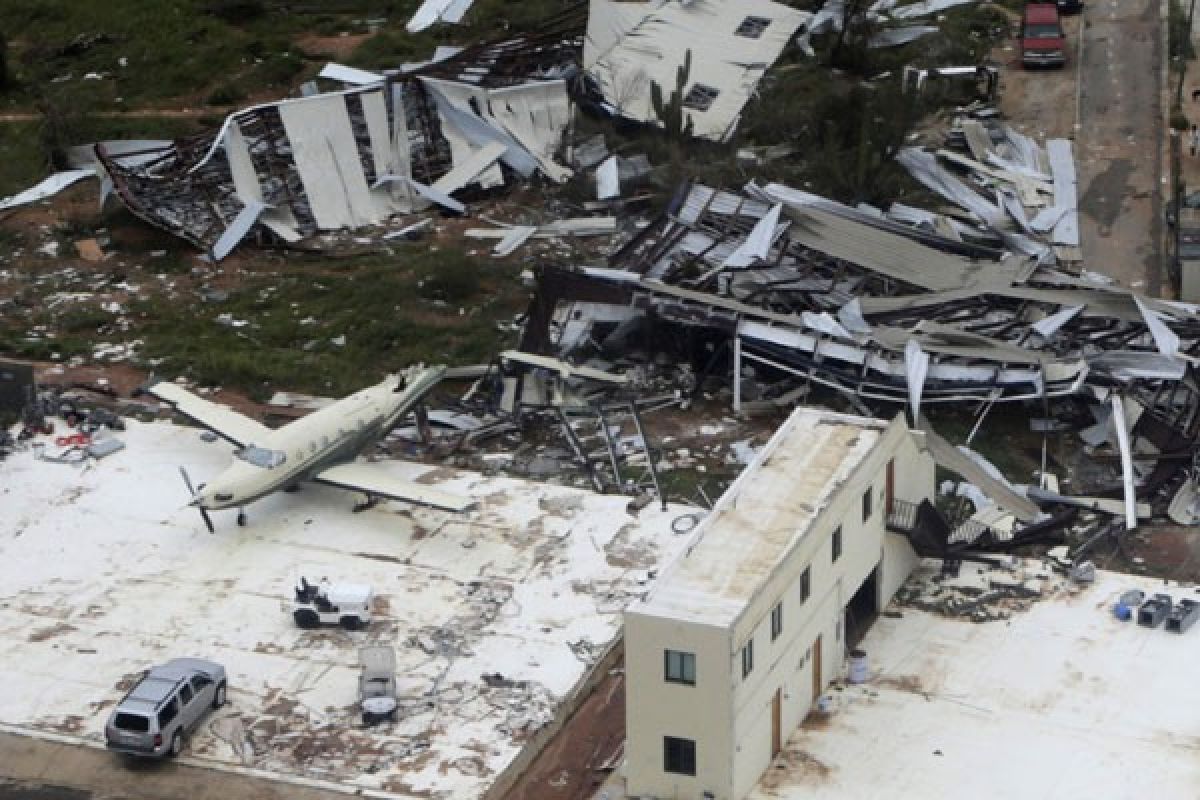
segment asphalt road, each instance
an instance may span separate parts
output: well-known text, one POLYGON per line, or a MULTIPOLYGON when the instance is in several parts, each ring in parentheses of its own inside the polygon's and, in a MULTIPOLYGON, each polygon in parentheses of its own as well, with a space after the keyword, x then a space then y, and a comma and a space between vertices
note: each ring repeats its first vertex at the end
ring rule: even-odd
POLYGON ((1076 149, 1080 214, 1081 245, 1086 269, 1113 277, 1124 286, 1159 296, 1163 285, 1163 257, 1161 246, 1163 197, 1160 181, 1164 136, 1160 89, 1162 60, 1160 0, 1091 0, 1083 12, 1082 39, 1076 39, 1077 114, 1076 149))

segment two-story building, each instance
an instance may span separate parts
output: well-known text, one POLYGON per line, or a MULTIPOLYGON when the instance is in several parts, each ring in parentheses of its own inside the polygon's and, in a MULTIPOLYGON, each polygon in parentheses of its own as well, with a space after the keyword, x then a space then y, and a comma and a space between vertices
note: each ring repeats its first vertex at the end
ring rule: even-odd
POLYGON ((887 531, 886 518, 895 503, 917 503, 934 495, 934 464, 922 448, 921 433, 908 430, 902 414, 890 422, 811 409, 797 409, 703 520, 689 549, 662 573, 652 592, 625 612, 627 700, 626 789, 629 796, 686 800, 738 800, 751 789, 843 665, 848 625, 859 626, 883 607, 908 576, 918 559, 905 536, 887 531))

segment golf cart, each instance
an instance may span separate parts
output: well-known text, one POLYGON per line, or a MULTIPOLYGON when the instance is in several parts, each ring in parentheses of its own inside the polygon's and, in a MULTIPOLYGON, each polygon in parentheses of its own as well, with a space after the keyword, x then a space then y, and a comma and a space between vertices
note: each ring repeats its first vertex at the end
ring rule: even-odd
POLYGON ((292 617, 299 628, 315 628, 322 624, 339 625, 348 630, 358 630, 370 623, 373 591, 369 585, 355 584, 332 584, 322 581, 312 584, 302 576, 295 590, 292 617))
POLYGON ((363 724, 369 726, 393 719, 396 708, 395 652, 391 646, 369 646, 360 648, 359 655, 362 666, 359 678, 359 698, 363 724))

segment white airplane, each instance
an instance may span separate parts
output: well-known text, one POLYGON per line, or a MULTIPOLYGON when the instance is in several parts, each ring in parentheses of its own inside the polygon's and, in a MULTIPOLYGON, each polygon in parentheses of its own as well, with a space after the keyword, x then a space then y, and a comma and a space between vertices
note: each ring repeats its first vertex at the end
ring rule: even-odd
POLYGON ((170 382, 158 382, 145 390, 173 406, 175 410, 237 446, 234 462, 223 472, 196 490, 183 467, 179 467, 192 498, 190 504, 199 510, 210 533, 214 530, 208 511, 239 507, 238 524, 245 525, 244 506, 280 489, 288 489, 308 480, 364 493, 369 498, 386 497, 458 512, 472 505, 472 500, 394 478, 371 463, 354 460, 366 446, 382 437, 402 420, 447 371, 443 366, 425 368, 415 367, 342 399, 278 429, 271 429, 229 408, 204 399, 170 382))

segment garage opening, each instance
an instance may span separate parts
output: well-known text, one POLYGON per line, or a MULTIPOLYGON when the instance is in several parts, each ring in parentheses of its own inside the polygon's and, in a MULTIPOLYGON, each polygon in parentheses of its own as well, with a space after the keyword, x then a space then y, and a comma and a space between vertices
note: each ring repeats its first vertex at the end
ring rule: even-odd
POLYGON ((846 646, 851 649, 855 648, 869 629, 878 615, 878 579, 879 567, 877 566, 867 577, 852 597, 845 610, 845 620, 846 646))

